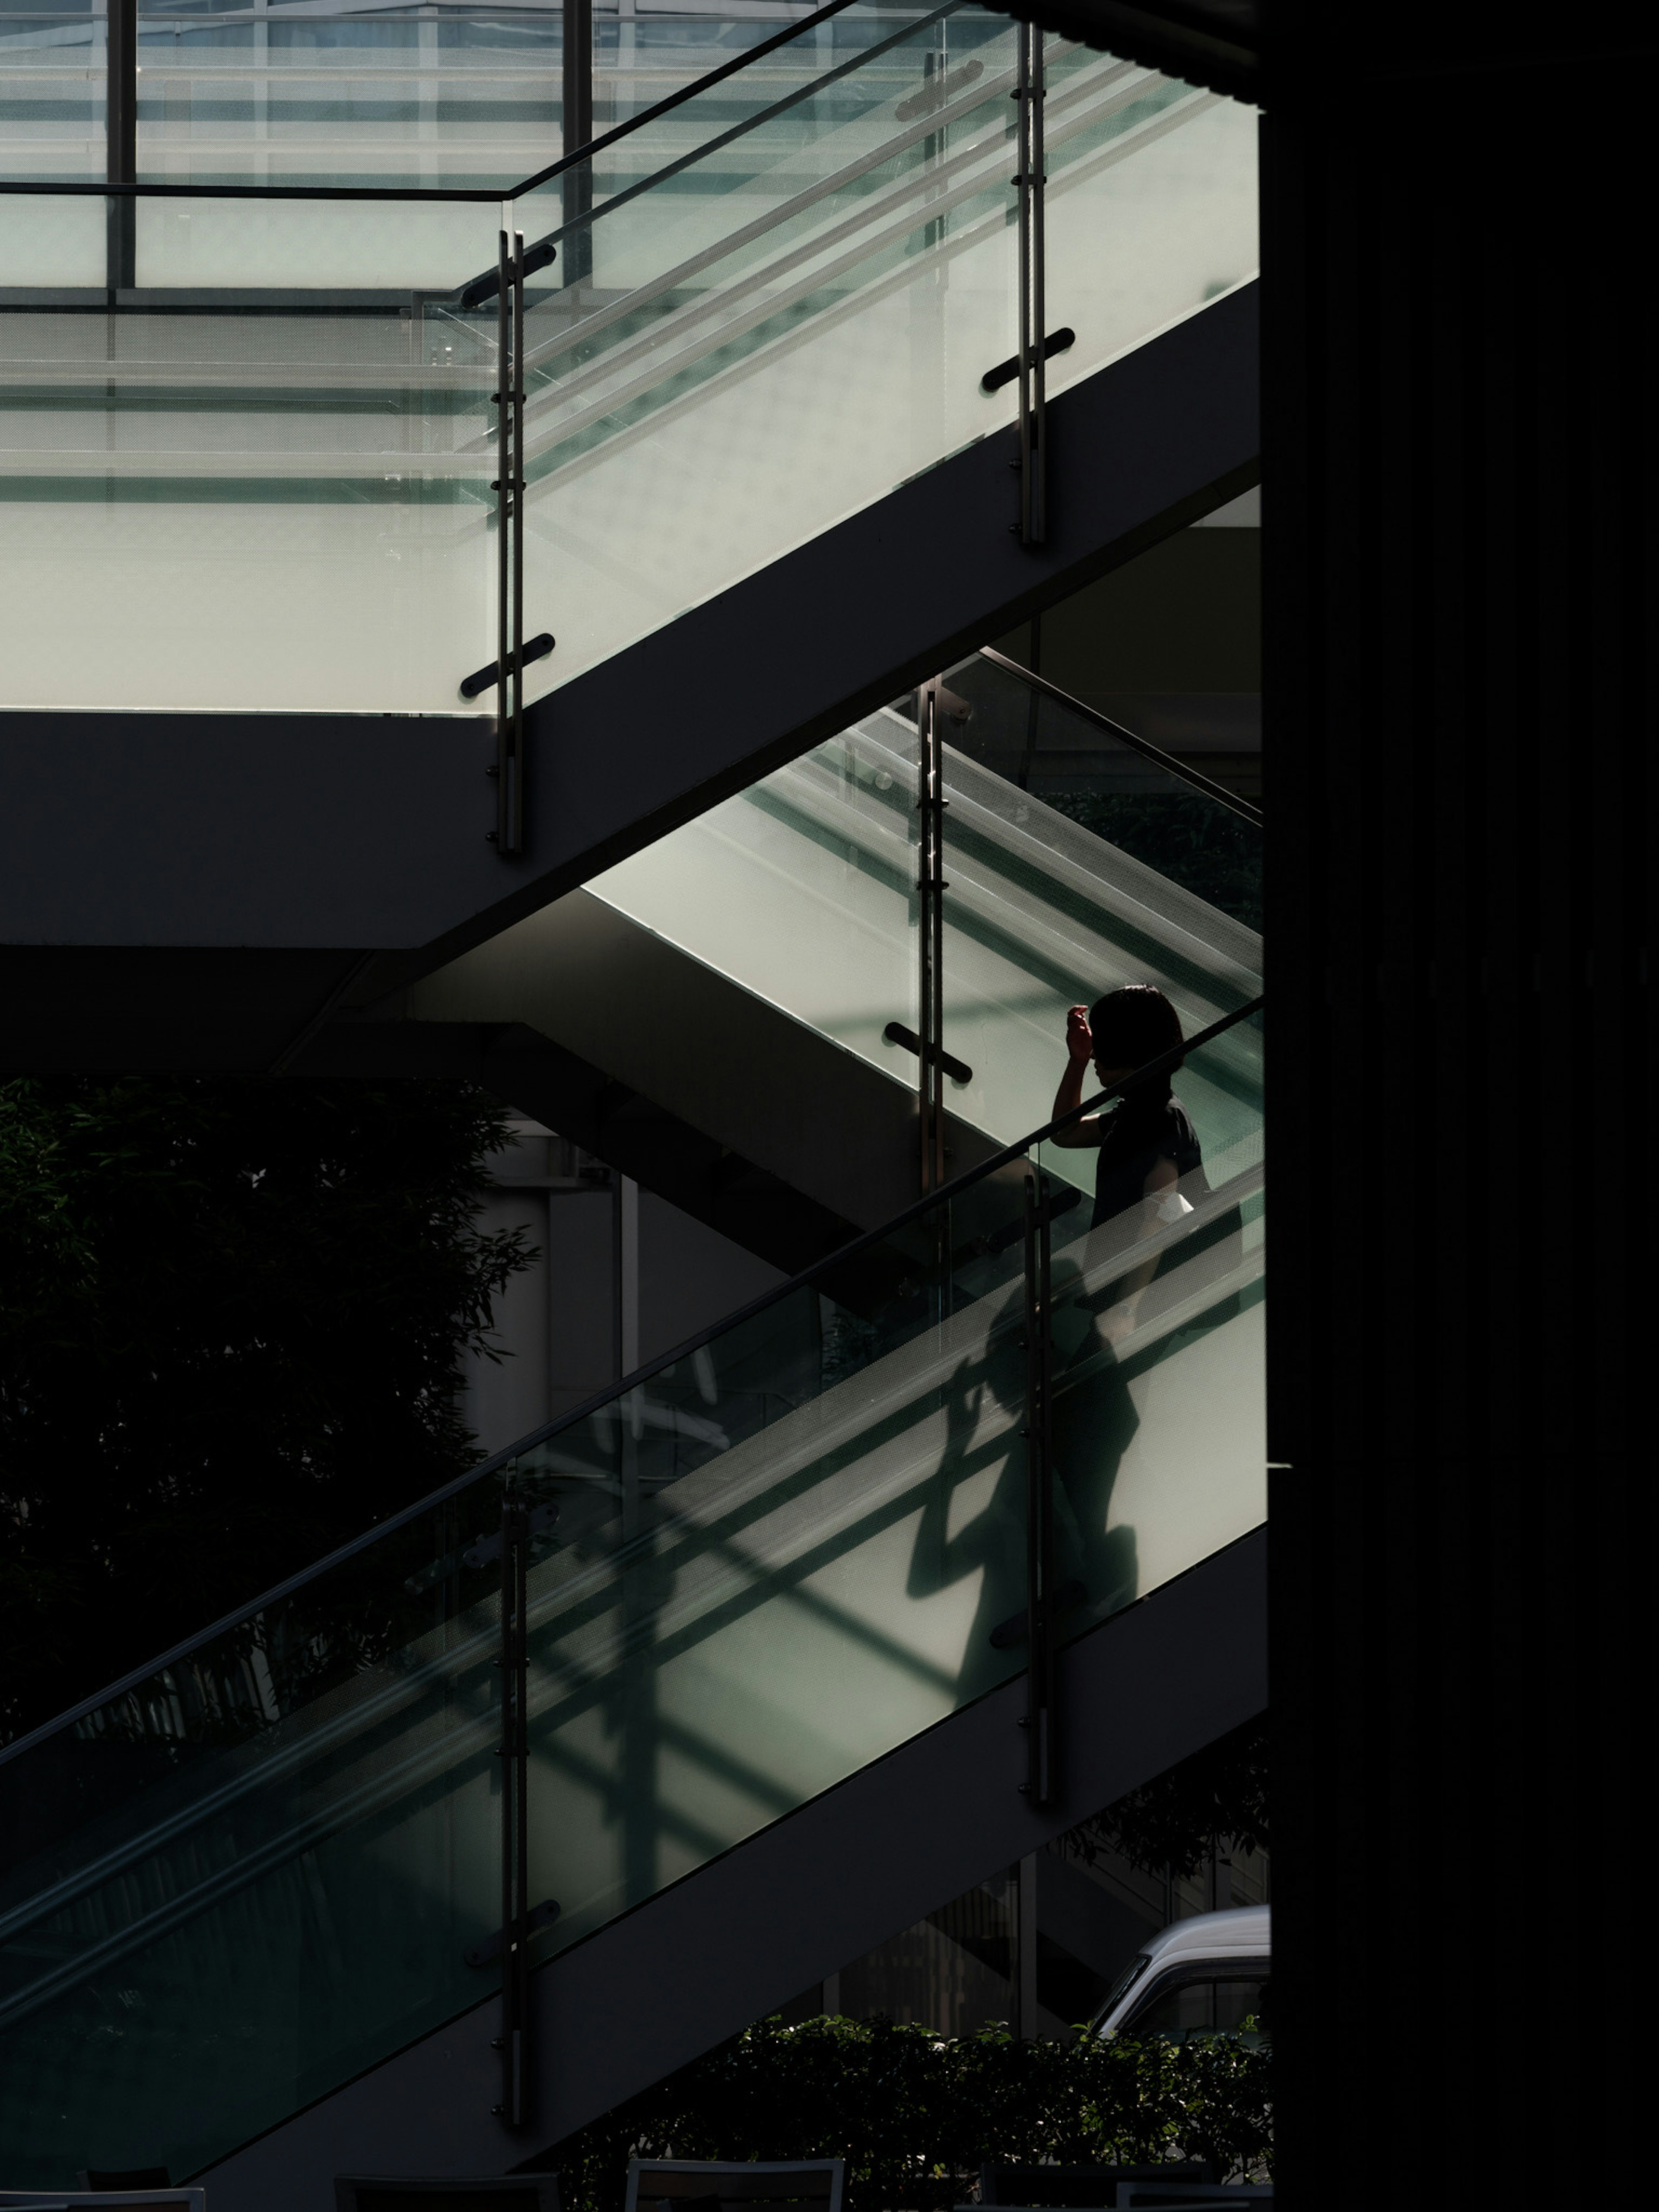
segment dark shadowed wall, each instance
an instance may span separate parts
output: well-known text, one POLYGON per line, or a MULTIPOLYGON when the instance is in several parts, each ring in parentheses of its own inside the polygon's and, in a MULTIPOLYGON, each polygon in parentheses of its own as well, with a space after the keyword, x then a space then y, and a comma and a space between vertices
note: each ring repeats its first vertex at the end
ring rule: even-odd
POLYGON ((1389 2203, 1389 2176, 1449 2203, 1478 2179, 1511 2178, 1553 2202, 1587 2203, 1598 2180, 1652 2179, 1649 1768, 1653 1759, 1652 1013, 1655 427, 1651 19, 1604 9, 1515 19, 1497 9, 1338 11, 1307 0, 1270 15, 1264 166, 1266 731, 1274 1239, 1270 1363, 1275 1765, 1275 2015, 1282 2070, 1282 2198, 1287 2208, 1389 2203))

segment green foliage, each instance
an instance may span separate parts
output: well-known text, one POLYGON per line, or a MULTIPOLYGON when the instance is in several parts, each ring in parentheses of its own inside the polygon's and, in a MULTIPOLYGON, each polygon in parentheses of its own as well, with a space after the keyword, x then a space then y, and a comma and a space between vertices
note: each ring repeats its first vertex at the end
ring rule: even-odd
POLYGON ((505 1115, 483 1093, 455 1084, 73 1076, 0 1082, 0 1735, 35 1724, 464 1469, 477 1456, 457 1407, 459 1358, 489 1328, 491 1298, 528 1256, 517 1236, 480 1234, 474 1216, 483 1154, 504 1140, 505 1115))
POLYGON ((1044 793, 1045 803, 1255 932, 1262 929, 1262 842, 1260 830, 1199 792, 1109 793, 1044 793))
POLYGON ((1241 1850, 1255 1850, 1269 1845, 1267 1722, 1259 1717, 1210 1744, 1069 1832, 1069 1846, 1091 1863, 1101 1852, 1116 1852, 1145 1873, 1188 1878, 1199 1873, 1218 1840, 1228 1837, 1241 1850))
POLYGON ((1268 2051, 1248 2039, 1017 2041, 1000 2028, 957 2040, 889 2021, 820 2018, 791 2027, 774 2020, 761 2023, 568 2139, 550 2155, 569 2212, 620 2212, 630 2156, 732 2160, 846 2156, 850 2212, 935 2212, 963 2201, 984 2162, 1134 2163, 1184 2157, 1212 2159, 1232 2173, 1266 2170, 1272 2158, 1268 2051))

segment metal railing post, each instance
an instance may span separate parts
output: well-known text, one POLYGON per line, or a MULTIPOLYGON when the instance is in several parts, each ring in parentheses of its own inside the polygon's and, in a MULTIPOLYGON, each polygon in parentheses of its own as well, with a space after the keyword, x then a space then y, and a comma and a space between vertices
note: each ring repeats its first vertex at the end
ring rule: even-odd
MULTIPOLYGON (((136 182, 137 81, 137 0, 109 0, 106 31, 106 183, 131 185, 136 182)), ((106 288, 110 294, 133 288, 136 282, 136 198, 125 195, 106 202, 106 288)))
POLYGON ((1052 1402, 1051 1219, 1052 1185, 1041 1169, 1028 1171, 1024 1182, 1026 1539, 1028 1675, 1027 1712, 1023 1724, 1028 1731, 1028 1777, 1021 1790, 1036 1807, 1048 1807, 1057 1794, 1055 1729, 1054 1592, 1052 1402))
POLYGON ((501 1604, 500 1644, 501 1745, 501 1831, 502 2014, 501 2018, 502 2098, 495 2111, 508 2127, 520 2127, 527 2118, 530 2075, 527 1678, 526 1574, 529 1530, 527 1509, 508 1493, 503 1497, 501 1528, 501 1604))
MULTIPOLYGON (((593 137, 592 0, 562 0, 562 149, 567 155, 588 144, 593 137)), ((573 286, 591 275, 592 262, 592 228, 569 230, 591 211, 592 195, 592 162, 587 160, 566 171, 561 179, 562 222, 570 233, 566 251, 567 281, 573 286)))
POLYGON ((497 309, 498 390, 494 396, 498 412, 498 475, 495 481, 497 537, 497 823, 491 838, 503 856, 517 856, 523 852, 524 799, 524 563, 522 517, 524 493, 524 240, 522 232, 501 230, 499 238, 497 309))
POLYGON ((1041 545, 1046 541, 1046 337, 1043 104, 1045 95, 1042 31, 1034 23, 1018 26, 1018 144, 1017 200, 1018 278, 1018 462, 1020 482, 1018 533, 1023 545, 1041 545))

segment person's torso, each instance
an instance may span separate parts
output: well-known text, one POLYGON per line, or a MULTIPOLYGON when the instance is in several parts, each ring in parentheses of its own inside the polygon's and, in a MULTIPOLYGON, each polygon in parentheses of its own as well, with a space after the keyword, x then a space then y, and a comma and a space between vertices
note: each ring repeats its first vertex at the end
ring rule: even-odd
POLYGON ((1172 1096, 1151 1106, 1138 1106, 1132 1097, 1115 1114, 1104 1142, 1099 1148, 1092 1226, 1097 1226, 1140 1202, 1148 1180, 1160 1159, 1172 1162, 1188 1197, 1193 1200, 1209 1187, 1202 1174, 1202 1152, 1194 1128, 1179 1099, 1172 1096))

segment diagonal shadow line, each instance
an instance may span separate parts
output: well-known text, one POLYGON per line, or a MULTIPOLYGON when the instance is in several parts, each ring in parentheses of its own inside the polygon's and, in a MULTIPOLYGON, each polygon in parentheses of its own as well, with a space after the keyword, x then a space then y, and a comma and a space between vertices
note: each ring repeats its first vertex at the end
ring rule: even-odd
MULTIPOLYGON (((752 1554, 741 1551, 727 1535, 713 1547, 747 1583, 717 1607, 702 1608, 678 1634, 654 1644, 642 1637, 619 1646, 624 1664, 631 1651, 648 1652, 655 1667, 692 1649, 718 1630, 780 1597, 805 1607, 850 1640, 860 1642, 934 1687, 949 1688, 949 1675, 817 1594, 799 1587, 806 1577, 914 1511, 914 1479, 906 1474, 904 1489, 872 1513, 866 1514, 763 1580, 752 1554)), ((97 1947, 91 1963, 125 1954, 161 1936, 185 1918, 198 1916, 220 1897, 349 1825, 353 1808, 362 1819, 402 1795, 421 1778, 453 1775, 455 1765, 453 1735, 378 1774, 373 1784, 350 1796, 343 1819, 339 1802, 271 1838, 258 1851, 97 1947)), ((850 1467, 873 1449, 872 1435, 896 1440, 918 1419, 917 1399, 930 1397, 937 1383, 928 1383, 872 1428, 860 1428, 835 1449, 800 1468, 788 1488, 796 1496, 826 1480, 825 1462, 850 1467)), ((85 1979, 89 1962, 84 1955, 0 2007, 0 2021, 37 2008, 69 1983, 85 1979)), ((772 1794, 770 1784, 736 1761, 720 1767, 712 1747, 689 1733, 676 1742, 684 1753, 763 1798, 772 1794)), ((601 1677, 588 1675, 575 1693, 561 1699, 554 1720, 544 1714, 544 1729, 586 1709, 608 1693, 601 1677)), ((1006 1436, 990 1440, 963 1463, 963 1479, 1006 1450, 1006 1436)), ((747 1520, 776 1508, 778 1488, 771 1486, 748 1502, 747 1520)), ((36 1925, 72 1901, 60 1891, 28 1919, 36 1925)), ((458 1654, 445 1653, 438 1665, 453 1692, 458 1654)), ((463 1724, 475 1738, 494 1725, 492 1712, 463 1724)), ((358 1725, 349 1748, 359 1762, 364 1754, 363 1731, 358 1725)), ((709 1555, 708 1530, 698 1529, 695 1538, 699 1556, 709 1555)), ((562 1618, 567 1632, 585 1625, 582 1607, 574 1620, 568 1608, 562 1618)), ((155 1857, 152 1837, 134 1850, 132 1858, 155 1857)), ((696 1849, 700 1832, 688 1826, 683 1838, 696 1849)), ((244 1785, 255 1790, 272 1778, 262 1772, 244 1785)), ((434 1667, 428 1661, 416 1675, 430 1680, 434 1667)), ((399 1714, 384 1709, 380 1718, 390 1725, 399 1714)), ((482 1647, 487 1638, 470 1638, 471 1647, 482 1647)), ((653 1560, 653 1571, 662 1572, 665 1562, 653 1560)), ((469 1648, 462 1660, 480 1655, 469 1648)), ((606 1587, 620 1596, 613 1579, 606 1587)), ((318 1747, 307 1747, 313 1761, 318 1747)))
MULTIPOLYGON (((0 2026, 27 2015, 102 1967, 159 1941, 261 1877, 394 1803, 405 1810, 411 1788, 422 1780, 443 1782, 452 1797, 457 1766, 453 1734, 376 1775, 348 1798, 343 1811, 338 1798, 214 1875, 112 1936, 0 2004, 0 2026)), ((754 1558, 726 1540, 719 1548, 750 1583, 715 1608, 703 1610, 675 1637, 636 1647, 655 1664, 695 1647, 720 1628, 779 1598, 805 1607, 850 1639, 862 1641, 934 1686, 949 1688, 951 1678, 821 1597, 799 1589, 801 1578, 914 1511, 914 1481, 884 1506, 790 1563, 785 1580, 774 1572, 764 1585, 756 1577, 754 1558)), ((721 1751, 683 1723, 661 1723, 658 1740, 781 1814, 794 1804, 769 1778, 721 1751)), ((617 1692, 615 1677, 592 1676, 541 1718, 544 1733, 617 1692)), ((544 1743, 541 1758, 584 1778, 614 1806, 617 1785, 566 1744, 544 1743)), ((661 1832, 710 1856, 728 1845, 684 1814, 655 1806, 661 1832)), ((480 1738, 495 1729, 491 1711, 462 1723, 472 1746, 468 1779, 486 1770, 480 1738)), ((963 1480, 1006 1451, 1006 1433, 966 1456, 963 1480)), ((913 1423, 907 1406, 883 1423, 895 1437, 913 1423)), ((861 1454, 852 1438, 844 1449, 855 1457, 861 1454)), ((362 1756, 361 1735, 352 1749, 362 1756)))

